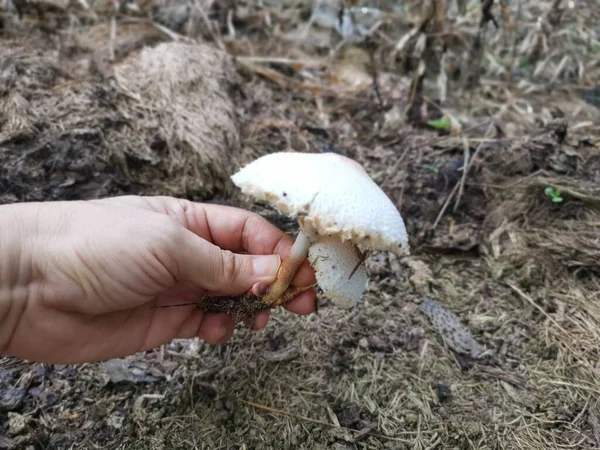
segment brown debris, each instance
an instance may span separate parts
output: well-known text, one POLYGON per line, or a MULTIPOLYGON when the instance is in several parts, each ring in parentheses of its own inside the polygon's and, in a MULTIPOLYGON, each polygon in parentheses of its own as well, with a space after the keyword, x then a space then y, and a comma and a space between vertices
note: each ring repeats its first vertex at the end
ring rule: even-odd
POLYGON ((575 149, 560 145, 562 133, 555 134, 556 127, 551 126, 545 133, 526 142, 513 146, 499 158, 500 153, 492 154, 488 161, 497 168, 495 173, 486 175, 492 184, 506 186, 495 192, 496 199, 483 224, 485 237, 484 251, 497 261, 498 265, 510 270, 520 267, 535 267, 534 274, 528 268, 524 273, 528 277, 538 277, 537 282, 551 281, 556 278, 558 271, 565 270, 573 272, 584 270, 597 272, 600 252, 596 237, 600 218, 600 190, 596 183, 568 176, 585 169, 585 143, 575 143, 575 149), (561 200, 555 203, 546 193, 548 187, 558 192, 561 200), (513 177, 531 174, 515 182, 513 177))
POLYGON ((206 196, 228 189, 231 168, 239 164, 240 146, 234 101, 231 97, 236 82, 232 65, 227 56, 207 46, 175 43, 164 43, 131 56, 114 66, 114 75, 94 81, 81 81, 65 73, 47 56, 31 57, 24 46, 2 51, 3 73, 13 74, 8 81, 15 87, 9 96, 4 96, 3 109, 10 107, 12 112, 0 132, 3 140, 12 139, 2 156, 3 168, 23 181, 2 190, 19 199, 37 199, 59 197, 76 189, 82 197, 111 194, 128 190, 136 192, 155 192, 183 196, 195 195, 206 196), (44 193, 19 188, 45 176, 44 169, 29 170, 30 165, 39 166, 40 157, 55 167, 65 165, 65 171, 50 178, 42 188, 44 193), (30 125, 34 122, 40 131, 35 134, 30 125), (30 138, 15 142, 15 137, 30 138))
POLYGON ((11 92, 7 90, 2 94, 0 106, 0 144, 6 143, 18 139, 25 139, 35 134, 36 130, 29 109, 29 103, 22 95, 17 92, 11 92))
POLYGON ((135 53, 145 47, 150 47, 169 40, 165 34, 145 20, 128 23, 120 23, 114 40, 111 44, 111 27, 109 23, 101 23, 86 29, 81 33, 73 35, 67 42, 63 51, 63 59, 68 60, 74 58, 79 60, 83 70, 87 69, 90 64, 94 65, 108 73, 110 64, 120 61, 130 55, 135 53), (112 46, 113 55, 109 54, 112 46))
POLYGON ((249 294, 250 295, 232 296, 222 296, 216 297, 208 296, 202 300, 199 306, 204 312, 211 313, 223 313, 230 314, 236 324, 241 321, 244 316, 248 318, 249 323, 253 323, 254 319, 254 315, 258 312, 268 309, 270 306, 261 301, 259 297, 249 294))

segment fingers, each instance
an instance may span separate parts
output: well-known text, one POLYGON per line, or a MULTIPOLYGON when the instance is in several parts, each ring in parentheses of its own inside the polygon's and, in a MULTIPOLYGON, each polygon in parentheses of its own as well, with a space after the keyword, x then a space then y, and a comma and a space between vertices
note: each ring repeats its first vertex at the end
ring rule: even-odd
POLYGON ((270 318, 270 312, 267 310, 259 312, 255 315, 254 322, 252 328, 255 332, 263 328, 267 325, 270 318))
POLYGON ((281 230, 257 214, 238 208, 220 205, 202 204, 191 204, 188 208, 188 223, 190 231, 197 234, 206 229, 210 231, 212 242, 224 249, 239 253, 244 252, 255 254, 279 254, 284 257, 293 243, 293 239, 281 230))
POLYGON ((165 196, 146 197, 132 196, 123 196, 100 200, 97 202, 109 202, 116 205, 146 208, 155 212, 167 215, 175 219, 188 230, 222 248, 236 253, 267 254, 278 254, 283 257, 287 255, 293 243, 293 239, 281 230, 258 215, 246 210, 229 206, 209 204, 202 204, 165 196))
MULTIPOLYGON (((189 247, 185 245, 187 255, 185 259, 192 262, 185 265, 186 280, 197 283, 201 273, 208 271, 207 277, 212 287, 204 285, 206 289, 224 294, 237 294, 236 290, 245 287, 249 288, 257 281, 273 282, 274 278, 270 276, 270 270, 258 270, 253 272, 250 259, 243 257, 238 253, 247 253, 255 255, 278 255, 283 259, 287 256, 294 242, 293 238, 257 214, 238 208, 220 205, 195 203, 170 197, 147 197, 125 196, 109 199, 116 203, 147 208, 175 219, 192 233, 215 245, 209 253, 213 256, 199 258, 200 252, 199 245, 195 245, 191 256, 189 247), (233 253, 222 253, 216 254, 218 247, 233 253), (201 265, 197 260, 204 260, 208 264, 201 265), (222 270, 222 276, 218 277, 218 270, 222 270)), ((315 283, 315 273, 309 262, 305 259, 291 285, 304 286, 315 283)), ((312 299, 301 301, 296 299, 291 307, 294 312, 304 313, 311 309, 312 299)), ((301 297, 308 298, 310 291, 301 297)))
POLYGON ((200 338, 210 345, 217 345, 225 343, 232 337, 235 328, 232 318, 225 313, 213 314, 206 314, 199 310, 195 310, 180 327, 178 332, 174 338, 183 339, 188 339, 196 337, 200 338))
POLYGON ((307 315, 312 314, 315 310, 315 304, 316 292, 314 289, 310 289, 297 297, 285 305, 285 309, 293 313, 300 315, 307 315))
POLYGON ((156 211, 173 217, 187 229, 193 233, 213 243, 221 248, 237 253, 266 254, 278 254, 282 256, 286 256, 293 243, 293 239, 284 232, 258 215, 246 210, 229 206, 197 203, 166 197, 150 197, 144 199, 145 203, 156 211))
POLYGON ((315 283, 316 281, 315 271, 314 270, 307 259, 305 259, 302 264, 298 270, 294 279, 291 284, 294 286, 307 286, 315 283))
MULTIPOLYGON (((235 325, 231 316, 224 313, 212 314, 207 314, 202 313, 198 314, 191 314, 188 319, 181 327, 180 331, 175 338, 186 339, 196 337, 200 338, 210 345, 216 345, 223 344, 231 339, 235 330, 235 325)), ((252 328, 255 332, 266 326, 269 320, 270 311, 262 311, 256 314, 252 328)))
POLYGON ((228 341, 233 335, 235 327, 231 317, 223 313, 218 314, 206 314, 197 332, 197 336, 209 344, 212 345, 222 344, 228 341))
POLYGON ((177 258, 175 266, 178 272, 176 276, 180 277, 182 281, 192 283, 210 292, 218 292, 224 295, 234 295, 246 292, 257 282, 271 283, 275 279, 281 260, 278 255, 246 255, 234 253, 220 248, 186 230, 176 236, 174 242, 166 240, 165 245, 171 247, 177 245, 178 252, 169 252, 173 257, 177 258))
MULTIPOLYGON (((242 209, 219 205, 201 205, 193 204, 187 212, 196 218, 188 221, 191 231, 195 233, 209 230, 211 241, 221 248, 236 252, 245 252, 257 255, 278 254, 283 259, 288 255, 294 242, 293 238, 258 215, 242 209)), ((298 271, 292 284, 296 286, 306 286, 315 282, 314 271, 306 259, 298 271)))
MULTIPOLYGON (((197 235, 223 249, 236 253, 247 253, 255 255, 278 255, 283 259, 287 256, 293 245, 293 239, 281 230, 258 215, 242 209, 221 205, 201 204, 164 197, 145 199, 153 208, 174 218, 193 234, 197 235)), ((315 283, 314 271, 306 259, 294 279, 293 284, 299 286, 315 283)))

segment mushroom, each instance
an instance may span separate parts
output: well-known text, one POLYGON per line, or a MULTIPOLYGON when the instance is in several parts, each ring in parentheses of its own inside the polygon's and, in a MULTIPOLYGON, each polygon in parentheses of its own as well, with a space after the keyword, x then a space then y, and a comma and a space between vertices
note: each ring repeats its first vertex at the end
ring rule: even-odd
POLYGON ((245 166, 231 177, 232 181, 243 193, 272 205, 281 213, 297 219, 299 230, 290 253, 282 262, 276 279, 261 297, 262 302, 271 306, 283 304, 311 287, 291 287, 291 283, 303 261, 307 256, 316 274, 317 284, 324 294, 337 306, 348 307, 355 305, 362 297, 368 278, 362 262, 369 251, 389 251, 400 255, 409 253, 408 239, 403 219, 394 204, 371 178, 362 166, 355 161, 335 153, 276 152, 262 157, 245 166))

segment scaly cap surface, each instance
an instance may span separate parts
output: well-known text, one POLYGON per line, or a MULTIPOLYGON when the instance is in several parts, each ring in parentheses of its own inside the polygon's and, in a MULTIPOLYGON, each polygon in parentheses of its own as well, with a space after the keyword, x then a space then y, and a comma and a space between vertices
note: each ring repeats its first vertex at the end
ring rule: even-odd
POLYGON ((362 247, 374 250, 390 251, 399 254, 409 254, 407 234, 403 220, 395 205, 371 178, 361 165, 350 159, 334 153, 320 153, 278 152, 261 157, 244 167, 231 177, 234 184, 246 194, 268 202, 283 213, 300 220, 304 227, 323 236, 335 235, 343 242, 350 241, 362 247))

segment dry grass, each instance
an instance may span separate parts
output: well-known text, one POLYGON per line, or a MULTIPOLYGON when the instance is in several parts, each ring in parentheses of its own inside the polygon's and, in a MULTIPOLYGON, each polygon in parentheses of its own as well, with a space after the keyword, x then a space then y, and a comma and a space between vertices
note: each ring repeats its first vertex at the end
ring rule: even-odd
MULTIPOLYGON (((276 309, 265 332, 255 334, 241 327, 228 345, 216 348, 184 340, 131 359, 160 380, 153 384, 107 385, 99 365, 56 369, 44 379, 36 366, 17 369, 15 383, 58 393, 60 403, 27 394, 23 411, 35 432, 16 437, 24 446, 38 439, 53 448, 88 447, 122 448, 441 449, 591 449, 600 447, 600 317, 599 248, 600 160, 597 92, 600 81, 600 10, 589 1, 545 1, 495 2, 485 18, 479 1, 380 2, 382 9, 401 4, 401 11, 386 10, 371 20, 359 19, 371 37, 344 42, 322 14, 305 34, 310 12, 306 2, 239 2, 235 11, 225 2, 194 2, 186 20, 157 36, 155 24, 146 20, 150 43, 171 39, 185 42, 203 40, 236 56, 243 99, 208 82, 196 93, 226 98, 219 109, 229 134, 239 132, 241 158, 277 150, 336 151, 359 160, 402 210, 411 239, 412 257, 402 260, 383 254, 372 255, 367 262, 371 279, 363 306, 344 312, 323 303, 317 316, 297 317, 276 309), (418 307, 425 295, 459 316, 466 329, 486 352, 475 359, 453 351, 418 307), (427 126, 427 119, 450 117, 452 129, 440 131, 427 126), (560 191, 563 201, 555 204, 543 192, 549 186, 560 191), (237 122, 226 120, 235 107, 237 122), (470 171, 456 169, 467 161, 470 171)), ((208 76, 174 62, 144 79, 115 77, 127 111, 141 112, 149 126, 127 134, 128 139, 145 139, 150 129, 177 130, 182 122, 195 131, 179 136, 188 146, 172 145, 163 184, 149 183, 155 172, 134 172, 154 192, 172 192, 168 186, 198 185, 236 170, 230 147, 205 128, 206 117, 184 93, 194 80, 208 76), (216 141, 220 152, 206 152, 217 168, 205 173, 198 150, 216 141), (139 95, 149 87, 159 101, 150 103, 139 95), (198 116, 178 117, 178 108, 194 110, 198 116), (165 108, 174 108, 165 117, 153 114, 165 108)), ((66 12, 48 14, 72 53, 63 57, 88 74, 85 63, 95 54, 102 74, 109 67, 129 67, 142 43, 125 16, 140 15, 122 11, 118 16, 113 62, 105 45, 96 49, 88 36, 111 36, 106 6, 92 1, 90 11, 70 10, 76 21, 58 21, 66 12)), ((61 71, 40 52, 29 57, 18 92, 25 98, 32 87, 28 77, 46 80, 44 102, 60 86, 61 112, 78 91, 61 71)), ((3 98, 17 112, 0 132, 32 132, 20 97, 3 98)), ((289 232, 294 224, 236 194, 214 199, 254 209, 289 232)), ((4 27, 15 36, 27 29, 32 43, 44 32, 26 21, 4 27)), ((76 101, 70 108, 79 128, 91 120, 76 101)), ((155 13, 147 2, 140 5, 155 19, 178 2, 164 2, 155 13)), ((150 59, 148 68, 159 69, 161 59, 150 59)), ((105 75, 96 75, 96 86, 102 86, 105 75)), ((234 76, 225 68, 220 77, 234 76)))
POLYGON ((14 181, 7 184, 7 193, 15 199, 44 199, 63 196, 77 187, 82 192, 104 190, 103 195, 132 191, 141 193, 160 192, 168 195, 205 197, 226 191, 229 186, 230 165, 246 161, 254 155, 247 153, 242 157, 237 114, 232 94, 237 83, 234 67, 227 55, 209 46, 174 43, 163 43, 129 55, 104 73, 94 72, 85 76, 68 71, 77 64, 61 64, 52 56, 22 43, 17 46, 0 50, 1 72, 9 91, 0 102, 0 142, 6 150, 3 154, 3 169, 14 181), (42 159, 49 166, 56 165, 66 171, 49 180, 35 171, 42 159), (90 173, 100 173, 99 177, 90 180, 90 173), (36 184, 36 190, 30 191, 29 183, 36 184), (23 154, 31 155, 32 159, 22 159, 23 154))

